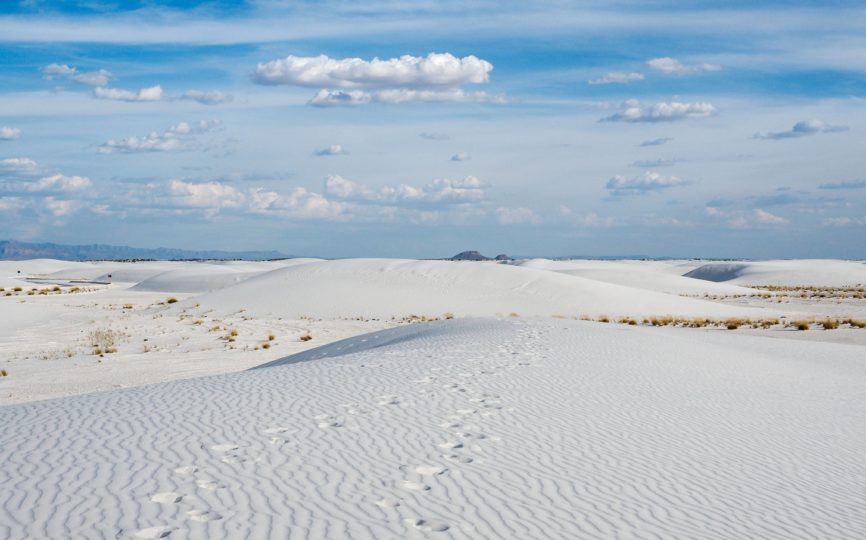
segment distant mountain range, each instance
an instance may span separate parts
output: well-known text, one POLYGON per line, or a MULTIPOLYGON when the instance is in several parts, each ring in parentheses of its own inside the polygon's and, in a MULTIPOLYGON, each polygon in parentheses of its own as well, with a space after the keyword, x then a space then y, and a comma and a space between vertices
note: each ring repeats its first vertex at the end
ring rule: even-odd
POLYGON ((95 244, 91 245, 66 245, 50 243, 30 243, 11 240, 5 241, 0 240, 0 260, 21 260, 43 258, 80 261, 103 260, 118 260, 143 259, 166 260, 264 260, 291 258, 291 256, 275 251, 243 251, 239 252, 212 250, 189 250, 162 248, 153 249, 95 244))
POLYGON ((503 253, 493 258, 486 257, 477 251, 465 251, 445 260, 458 261, 489 261, 493 260, 500 261, 507 261, 512 259, 503 253))

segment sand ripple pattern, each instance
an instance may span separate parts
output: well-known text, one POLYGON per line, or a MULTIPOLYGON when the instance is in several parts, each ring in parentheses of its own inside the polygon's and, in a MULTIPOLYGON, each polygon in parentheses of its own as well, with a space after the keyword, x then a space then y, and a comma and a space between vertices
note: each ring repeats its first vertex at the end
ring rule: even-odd
POLYGON ((575 321, 479 319, 398 328, 309 351, 271 367, 244 372, 0 408, 0 539, 58 538, 600 538, 862 538, 866 527, 866 366, 861 347, 599 325, 575 321))

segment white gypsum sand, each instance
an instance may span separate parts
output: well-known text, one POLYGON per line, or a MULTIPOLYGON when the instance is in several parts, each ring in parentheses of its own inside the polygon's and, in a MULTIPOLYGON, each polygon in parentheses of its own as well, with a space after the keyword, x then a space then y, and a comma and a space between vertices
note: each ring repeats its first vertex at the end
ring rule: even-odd
POLYGON ((435 538, 856 538, 866 529, 862 451, 866 444, 866 368, 861 347, 821 343, 803 343, 700 330, 617 326, 569 320, 513 318, 441 321, 359 336, 255 370, 0 408, 4 428, 0 433, 0 538, 272 538, 276 537, 435 538))

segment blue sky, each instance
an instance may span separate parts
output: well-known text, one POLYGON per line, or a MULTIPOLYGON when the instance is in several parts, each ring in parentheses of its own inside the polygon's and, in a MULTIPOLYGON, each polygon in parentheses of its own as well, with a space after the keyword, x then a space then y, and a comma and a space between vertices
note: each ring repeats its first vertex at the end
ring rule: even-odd
POLYGON ((20 240, 222 249, 274 249, 302 255, 435 257, 466 249, 529 255, 614 254, 721 257, 866 257, 866 113, 866 9, 859 2, 734 2, 574 2, 350 2, 30 1, 0 3, 0 237, 20 240))

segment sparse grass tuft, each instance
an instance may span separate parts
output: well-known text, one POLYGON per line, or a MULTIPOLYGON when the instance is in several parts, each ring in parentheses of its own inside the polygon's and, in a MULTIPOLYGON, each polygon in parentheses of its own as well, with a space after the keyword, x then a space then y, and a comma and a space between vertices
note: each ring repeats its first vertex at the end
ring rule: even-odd
POLYGON ((832 319, 828 318, 821 322, 823 330, 831 330, 838 329, 840 323, 836 319, 832 319))
POLYGON ((450 312, 446 312, 443 316, 444 319, 449 320, 454 319, 454 314, 450 312))
POLYGON ((519 314, 515 312, 512 312, 508 315, 511 317, 519 317, 519 314))
POLYGON ((792 321, 791 326, 792 326, 798 330, 801 331, 809 330, 811 326, 809 321, 803 320, 792 321))
POLYGON ((311 333, 307 333, 299 337, 300 341, 305 342, 312 340, 314 338, 309 334, 311 333))

